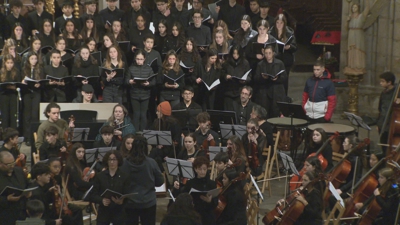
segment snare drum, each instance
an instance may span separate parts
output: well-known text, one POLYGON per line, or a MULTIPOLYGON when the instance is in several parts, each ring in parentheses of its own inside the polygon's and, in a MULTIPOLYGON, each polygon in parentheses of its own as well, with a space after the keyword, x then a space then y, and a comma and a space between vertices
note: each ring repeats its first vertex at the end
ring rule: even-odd
POLYGON ((355 129, 351 126, 341 124, 327 123, 320 123, 318 124, 314 124, 310 125, 307 127, 310 134, 308 138, 307 137, 308 141, 312 141, 312 131, 316 129, 317 128, 322 128, 329 136, 334 134, 337 131, 341 136, 335 139, 331 142, 333 152, 343 153, 343 148, 342 144, 344 140, 345 137, 348 136, 352 135, 355 133, 355 129))
POLYGON ((302 142, 303 140, 303 133, 302 128, 305 127, 308 122, 306 120, 293 118, 293 119, 285 117, 281 118, 282 117, 278 117, 274 118, 271 118, 266 121, 274 125, 275 131, 280 131, 280 135, 278 143, 278 149, 284 151, 288 151, 292 150, 297 149, 302 142), (291 142, 292 131, 292 127, 294 130, 294 137, 295 135, 293 146, 291 142))

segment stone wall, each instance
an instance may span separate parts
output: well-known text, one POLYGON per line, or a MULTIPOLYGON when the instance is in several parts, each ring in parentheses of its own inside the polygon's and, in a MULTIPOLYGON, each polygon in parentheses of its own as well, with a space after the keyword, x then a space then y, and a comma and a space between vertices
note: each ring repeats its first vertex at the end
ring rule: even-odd
MULTIPOLYGON (((373 0, 360 0, 361 8, 360 12, 364 9, 365 1, 370 1, 371 8, 378 5, 383 4, 384 6, 379 12, 378 10, 379 15, 376 21, 369 27, 365 30, 366 52, 366 66, 367 72, 361 85, 360 90, 363 87, 367 89, 371 86, 379 87, 379 74, 385 71, 391 71, 395 73, 400 80, 400 4, 400 0, 373 0)), ((350 4, 347 0, 343 0, 342 15, 341 50, 340 65, 341 72, 346 65, 347 61, 347 17, 349 13, 350 4)))

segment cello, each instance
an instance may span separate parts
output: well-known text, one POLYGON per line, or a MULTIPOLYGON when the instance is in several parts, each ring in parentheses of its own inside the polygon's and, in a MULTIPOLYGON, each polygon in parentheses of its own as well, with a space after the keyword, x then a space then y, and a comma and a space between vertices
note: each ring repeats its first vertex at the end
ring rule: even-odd
POLYGON ((246 173, 242 172, 241 172, 237 178, 231 180, 228 185, 224 186, 221 190, 218 196, 218 205, 215 210, 216 218, 218 219, 222 213, 225 208, 227 204, 227 200, 223 194, 231 185, 246 178, 246 173))
MULTIPOLYGON (((320 162, 321 162, 321 166, 323 171, 325 170, 328 164, 327 160, 323 157, 322 152, 326 147, 326 146, 340 135, 338 132, 336 132, 330 137, 329 137, 317 151, 317 152, 309 154, 310 155, 306 157, 308 158, 313 156, 317 156, 320 162)), ((304 166, 303 167, 299 172, 299 176, 295 175, 291 177, 289 186, 291 191, 293 191, 300 187, 301 185, 301 177, 305 174, 306 170, 304 166)))

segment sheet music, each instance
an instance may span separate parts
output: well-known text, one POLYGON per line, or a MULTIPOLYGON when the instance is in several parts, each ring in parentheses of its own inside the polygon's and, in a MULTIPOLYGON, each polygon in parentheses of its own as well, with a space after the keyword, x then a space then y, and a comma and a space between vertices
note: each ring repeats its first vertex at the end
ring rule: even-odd
POLYGON ((209 153, 210 161, 213 161, 216 155, 220 152, 227 152, 227 147, 210 146, 209 146, 209 153))
POLYGON ((281 151, 279 151, 279 153, 281 157, 283 164, 286 170, 290 170, 296 175, 300 176, 300 175, 294 163, 292 158, 288 155, 284 153, 281 151))
POLYGON ((367 130, 371 131, 371 128, 364 122, 362 118, 352 113, 348 112, 344 112, 344 113, 352 124, 356 126, 359 126, 367 130))
POLYGON ((337 200, 341 202, 339 203, 343 206, 341 207, 345 207, 344 202, 340 195, 339 194, 336 189, 330 181, 329 184, 329 189, 333 195, 336 199, 337 200))

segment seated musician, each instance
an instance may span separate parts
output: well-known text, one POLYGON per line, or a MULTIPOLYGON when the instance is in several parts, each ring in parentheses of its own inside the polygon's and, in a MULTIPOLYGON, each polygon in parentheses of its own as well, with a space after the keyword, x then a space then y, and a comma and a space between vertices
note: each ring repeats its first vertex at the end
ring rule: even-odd
POLYGON ((162 225, 173 224, 193 224, 197 225, 202 224, 201 221, 201 217, 196 211, 193 204, 193 199, 191 195, 187 193, 181 193, 176 197, 175 201, 168 209, 167 213, 164 217, 160 224, 162 225))
POLYGON ((224 152, 219 152, 214 158, 215 165, 217 177, 218 180, 216 180, 217 183, 222 184, 222 178, 221 173, 225 170, 229 163, 229 157, 228 153, 224 152))
POLYGON ((258 176, 262 173, 262 166, 265 160, 262 154, 264 148, 267 144, 265 135, 261 132, 260 133, 258 122, 256 119, 250 119, 247 123, 247 131, 242 137, 243 146, 248 159, 249 165, 251 169, 253 175, 258 176))
POLYGON ((23 160, 27 157, 24 154, 20 153, 18 143, 19 132, 16 129, 12 128, 6 128, 3 134, 3 136, 4 144, 1 146, 0 151, 7 151, 11 153, 15 159, 18 159, 23 160))
POLYGON ((241 140, 238 136, 234 135, 227 140, 227 146, 228 150, 227 151, 229 158, 230 162, 227 162, 230 164, 235 163, 239 164, 235 167, 238 172, 238 173, 243 172, 245 172, 245 173, 249 172, 249 166, 246 154, 241 140))
POLYGON ((101 127, 100 131, 101 135, 101 140, 96 140, 93 144, 93 148, 108 147, 117 147, 118 150, 121 143, 121 142, 115 138, 114 133, 114 127, 113 127, 109 125, 104 125, 106 126, 101 127))
MULTIPOLYGON (((197 145, 201 147, 202 146, 204 142, 209 142, 212 140, 216 141, 214 142, 217 147, 220 143, 219 137, 218 133, 211 129, 210 115, 206 112, 202 112, 197 115, 196 119, 198 123, 199 127, 198 128, 194 133, 196 137, 197 143, 197 145)), ((210 144, 206 143, 207 147, 210 144)))
MULTIPOLYGON (((317 128, 313 131, 312 135, 312 139, 310 142, 308 150, 307 155, 317 152, 321 147, 328 139, 326 132, 321 128, 317 128)), ((328 163, 327 167, 324 172, 326 172, 333 168, 332 154, 333 151, 331 146, 329 142, 321 153, 328 163)))
POLYGON ((16 225, 45 225, 45 221, 41 219, 43 214, 45 210, 44 203, 39 200, 28 200, 26 206, 27 217, 28 216, 25 220, 20 220, 16 221, 16 225))
POLYGON ((40 124, 40 125, 37 131, 37 140, 35 144, 36 148, 38 150, 45 140, 45 130, 50 126, 56 126, 58 130, 58 136, 63 138, 65 131, 67 131, 69 127, 74 127, 73 121, 69 124, 64 120, 59 118, 60 114, 60 106, 56 103, 52 102, 47 105, 45 110, 44 113, 48 120, 47 120, 40 124))
POLYGON ((89 84, 86 84, 82 86, 80 94, 76 95, 78 96, 72 100, 72 103, 98 103, 98 101, 95 95, 94 96, 94 91, 93 86, 89 84))
POLYGON ((69 204, 68 208, 72 212, 69 214, 63 209, 61 205, 62 202, 57 202, 58 200, 61 201, 61 199, 54 199, 61 197, 61 189, 59 185, 55 182, 50 182, 51 174, 50 168, 48 164, 39 162, 35 164, 32 168, 31 174, 34 182, 29 185, 29 187, 39 187, 32 191, 32 195, 29 199, 35 199, 39 200, 44 203, 45 211, 42 217, 46 222, 46 224, 65 225, 72 225, 79 224, 83 225, 83 218, 82 211, 79 207, 69 204), (63 211, 59 219, 59 210, 63 210, 63 211), (49 206, 53 203, 52 207, 49 206))
MULTIPOLYGON (((15 160, 13 156, 10 152, 6 151, 0 151, 0 191, 3 191, 5 187, 9 186, 14 188, 23 189, 27 188, 28 182, 26 176, 21 168, 15 166, 15 160)), ((15 196, 12 194, 5 196, 0 196, 0 225, 6 225, 15 224, 16 220, 25 220, 25 210, 26 198, 30 198, 31 192, 26 196, 15 196)))
POLYGON ((363 203, 356 203, 355 206, 357 210, 358 208, 358 213, 363 214, 363 217, 359 220, 363 220, 365 215, 367 216, 369 204, 378 204, 381 209, 374 221, 372 225, 384 225, 395 224, 396 215, 398 210, 399 204, 399 188, 396 182, 396 177, 393 169, 387 167, 379 170, 379 180, 378 178, 379 186, 374 191, 372 196, 368 200, 363 203), (375 198, 376 202, 372 200, 375 198))
POLYGON ((109 198, 101 197, 101 194, 107 189, 123 194, 128 194, 131 181, 129 178, 128 174, 124 173, 119 167, 123 164, 123 158, 120 152, 116 150, 112 150, 107 152, 103 158, 103 164, 106 168, 105 170, 97 174, 94 180, 94 185, 91 197, 91 201, 99 205, 98 214, 96 221, 98 225, 107 225, 111 223, 116 225, 125 224, 126 218, 125 212, 123 208, 124 199, 120 199, 115 197, 109 198))
POLYGON ((60 152, 66 152, 67 150, 66 146, 67 146, 66 142, 63 140, 58 138, 58 130, 56 126, 50 126, 45 129, 46 139, 39 149, 40 159, 41 160, 49 159, 50 158, 59 156, 60 152))
POLYGON ((217 224, 221 224, 221 225, 225 224, 246 225, 247 223, 247 217, 246 212, 247 200, 240 182, 236 182, 232 183, 234 179, 239 178, 239 173, 234 169, 228 169, 223 172, 222 180, 223 188, 228 187, 222 195, 224 196, 226 201, 225 203, 226 205, 220 215, 217 219, 217 224))
POLYGON ((179 159, 185 160, 189 161, 193 163, 194 159, 198 156, 205 156, 205 152, 198 148, 195 135, 193 134, 195 133, 188 133, 184 138, 184 147, 182 151, 180 151, 177 157, 179 159))
MULTIPOLYGON (((273 129, 272 125, 268 122, 267 121, 267 111, 262 106, 258 105, 254 105, 252 109, 252 111, 250 115, 250 118, 255 119, 257 119, 260 131, 262 131, 266 137, 267 139, 267 146, 265 147, 269 147, 271 144, 272 146, 274 145, 273 136, 273 129)), ((274 148, 272 147, 271 149, 273 150, 274 148)))
MULTIPOLYGON (((302 180, 301 195, 296 196, 296 200, 301 202, 305 206, 303 211, 294 224, 297 225, 305 225, 303 224, 312 225, 320 225, 324 222, 322 221, 323 199, 323 191, 319 181, 318 175, 313 172, 307 172, 302 176, 302 180)), ((278 204, 283 204, 285 200, 283 199, 278 201, 278 204)), ((281 218, 283 220, 284 217, 289 215, 284 214, 281 218)))
POLYGON ((338 193, 341 194, 342 198, 347 198, 349 193, 351 192, 352 184, 353 186, 353 180, 355 168, 356 168, 356 175, 354 184, 355 183, 357 183, 362 176, 362 172, 363 164, 364 164, 366 160, 364 152, 364 148, 349 153, 349 151, 358 145, 359 141, 359 139, 355 136, 351 137, 346 137, 343 143, 343 147, 345 154, 352 154, 348 156, 347 160, 349 160, 351 164, 351 169, 346 179, 346 183, 342 185, 339 189, 337 189, 338 193), (357 169, 356 167, 356 163, 357 155, 359 159, 358 158, 357 169))
MULTIPOLYGON (((187 181, 186 185, 182 187, 176 181, 174 184, 174 196, 178 196, 179 193, 187 193, 193 188, 200 191, 207 191, 212 190, 216 188, 216 182, 210 179, 208 171, 209 166, 210 162, 206 157, 200 156, 195 159, 193 163, 193 168, 195 172, 195 178, 187 181)), ((192 194, 194 207, 197 212, 201 215, 202 221, 203 224, 212 225, 216 225, 216 219, 214 211, 218 204, 218 198, 211 198, 213 196, 205 195, 192 194)))
MULTIPOLYGON (((108 125, 114 127, 114 133, 113 131, 114 136, 118 137, 121 141, 123 137, 128 134, 135 134, 136 130, 134 126, 131 121, 130 117, 128 115, 128 110, 121 104, 116 104, 113 109, 111 116, 108 119, 103 125, 103 126, 108 125)), ((96 140, 100 140, 101 138, 101 134, 96 135, 96 140)))
POLYGON ((85 159, 85 151, 84 146, 80 143, 75 143, 72 147, 71 151, 67 160, 65 175, 65 179, 69 178, 68 182, 67 187, 71 196, 76 200, 82 200, 84 193, 88 189, 92 186, 92 182, 89 180, 90 176, 84 176, 83 170, 86 166, 85 159))

